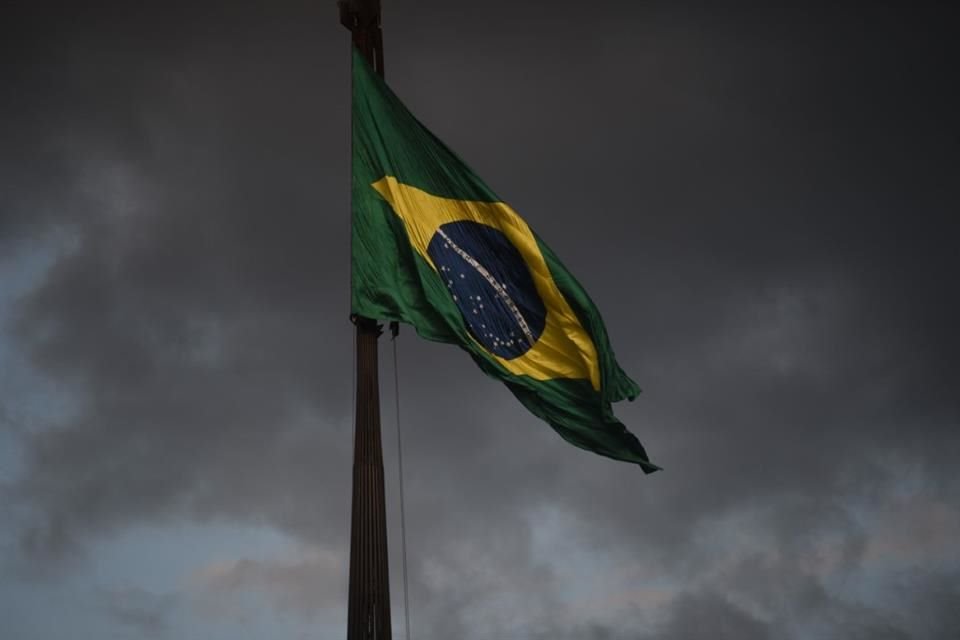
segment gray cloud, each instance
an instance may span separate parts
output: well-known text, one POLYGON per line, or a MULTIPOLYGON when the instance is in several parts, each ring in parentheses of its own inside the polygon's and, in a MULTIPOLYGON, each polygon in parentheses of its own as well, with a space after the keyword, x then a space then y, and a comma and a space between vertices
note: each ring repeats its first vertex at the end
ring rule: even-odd
POLYGON ((166 636, 169 626, 169 616, 176 604, 176 597, 170 594, 158 595, 136 587, 104 589, 99 591, 102 607, 109 618, 127 631, 132 631, 145 638, 160 638, 166 636))
POLYGON ((762 640, 771 636, 768 626, 716 594, 691 594, 679 598, 673 607, 670 620, 661 632, 662 637, 667 638, 695 639, 704 638, 748 638, 752 640, 762 640))
POLYGON ((347 605, 341 578, 346 572, 342 555, 319 549, 308 549, 291 556, 270 561, 245 558, 232 561, 215 563, 201 568, 192 576, 194 590, 199 589, 199 594, 194 594, 200 601, 228 597, 240 591, 252 591, 262 593, 275 602, 279 610, 292 612, 307 619, 311 619, 335 607, 342 608, 347 605))

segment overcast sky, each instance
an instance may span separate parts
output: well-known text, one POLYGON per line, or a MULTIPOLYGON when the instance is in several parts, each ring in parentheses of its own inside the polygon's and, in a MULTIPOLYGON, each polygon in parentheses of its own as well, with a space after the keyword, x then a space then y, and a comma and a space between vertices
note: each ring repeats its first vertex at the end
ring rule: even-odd
MULTIPOLYGON (((954 639, 960 626, 960 483, 954 465, 960 456, 958 182, 956 35, 945 15, 913 6, 706 8, 678 2, 481 2, 391 0, 383 6, 387 80, 412 111, 532 224, 589 291, 605 318, 618 360, 645 392, 615 410, 665 471, 654 474, 568 446, 453 347, 427 343, 405 329, 398 342, 413 636, 419 640, 954 639)), ((348 322, 349 42, 332 1, 118 2, 8 5, 0 19, 0 632, 4 640, 119 638, 339 640, 345 637, 352 414, 352 325, 348 322)), ((392 345, 383 338, 381 371, 395 637, 403 638, 392 345)))

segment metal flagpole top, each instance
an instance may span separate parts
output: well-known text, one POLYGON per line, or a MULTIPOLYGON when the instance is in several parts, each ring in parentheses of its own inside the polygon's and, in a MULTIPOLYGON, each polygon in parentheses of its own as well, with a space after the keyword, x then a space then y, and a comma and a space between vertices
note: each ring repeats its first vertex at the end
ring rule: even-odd
POLYGON ((341 24, 351 31, 353 43, 369 63, 375 70, 379 76, 384 77, 384 71, 382 32, 380 26, 380 0, 339 0, 338 4, 341 24))
POLYGON ((361 29, 379 26, 380 16, 380 0, 340 0, 337 2, 340 12, 340 18, 341 24, 352 31, 356 29, 361 29))

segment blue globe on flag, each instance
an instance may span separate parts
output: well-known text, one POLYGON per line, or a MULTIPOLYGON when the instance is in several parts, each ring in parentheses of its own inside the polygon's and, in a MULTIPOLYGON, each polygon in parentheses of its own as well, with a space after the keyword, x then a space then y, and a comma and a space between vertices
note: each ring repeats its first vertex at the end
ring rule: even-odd
POLYGON ((546 324, 546 308, 537 290, 529 270, 520 253, 503 233, 493 227, 470 221, 458 221, 444 224, 438 228, 427 247, 427 251, 464 319, 470 333, 486 350, 506 360, 520 357, 533 346, 542 334, 546 324))

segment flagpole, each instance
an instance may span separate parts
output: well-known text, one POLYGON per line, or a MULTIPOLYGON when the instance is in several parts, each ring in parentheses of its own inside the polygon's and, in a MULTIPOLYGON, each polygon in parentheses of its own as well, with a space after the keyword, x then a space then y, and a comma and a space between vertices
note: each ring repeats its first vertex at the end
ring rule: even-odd
MULTIPOLYGON (((378 368, 378 339, 383 329, 374 319, 353 315, 356 333, 356 394, 351 529, 347 640, 391 640, 391 630, 384 477, 380 422, 378 368)), ((379 0, 339 0, 340 23, 351 31, 353 45, 382 78, 384 74, 379 0)))

